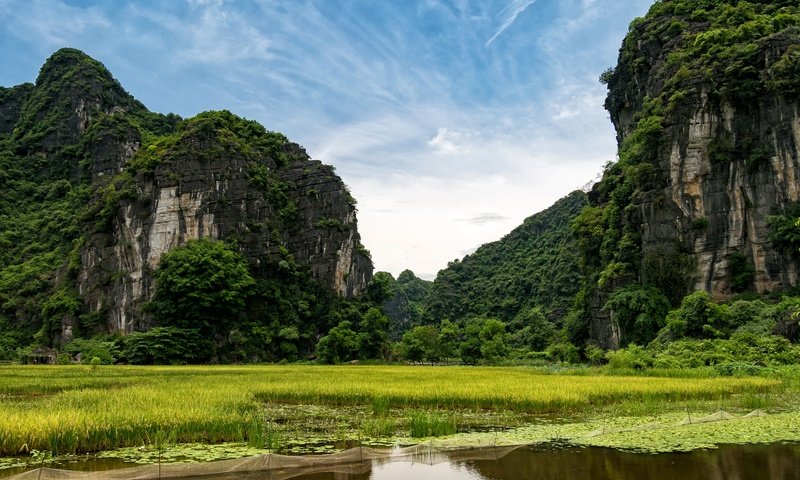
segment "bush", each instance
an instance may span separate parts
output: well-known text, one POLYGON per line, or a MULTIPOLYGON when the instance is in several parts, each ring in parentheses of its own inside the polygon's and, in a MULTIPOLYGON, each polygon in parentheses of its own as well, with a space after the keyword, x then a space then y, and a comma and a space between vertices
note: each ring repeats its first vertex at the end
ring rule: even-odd
POLYGON ((635 369, 639 370, 651 367, 653 366, 653 358, 651 354, 642 347, 635 344, 631 344, 627 348, 606 352, 606 358, 611 369, 635 369))
POLYGON ((146 332, 139 332, 128 335, 120 339, 116 345, 120 352, 120 361, 132 364, 146 365, 155 364, 189 364, 206 362, 214 355, 213 345, 209 339, 203 336, 196 329, 181 329, 173 327, 158 327, 146 332))
POLYGON ((606 351, 601 348, 595 344, 589 344, 585 349, 585 355, 590 364, 595 365, 600 365, 606 362, 606 351))
POLYGON ((710 294, 704 291, 696 291, 683 299, 679 308, 669 312, 666 318, 666 325, 657 335, 655 341, 661 344, 685 338, 716 338, 726 336, 726 332, 730 332, 727 306, 717 305, 711 298, 710 294))
POLYGON ((620 328, 622 339, 621 344, 634 343, 645 344, 650 342, 664 325, 664 319, 669 310, 669 300, 654 287, 633 284, 622 288, 614 292, 604 306, 603 310, 609 313, 612 319, 620 328))
POLYGON ((115 363, 118 353, 113 342, 107 342, 91 339, 86 339, 76 338, 64 347, 63 351, 68 354, 74 357, 80 356, 82 363, 88 363, 95 358, 98 358, 102 364, 109 365, 115 363))
POLYGON ((550 345, 546 350, 546 353, 549 359, 554 362, 577 363, 580 361, 579 349, 571 343, 567 342, 559 342, 550 345))
MULTIPOLYGON (((787 339, 774 335, 762 336, 749 333, 736 333, 729 339, 698 340, 692 339, 687 339, 676 341, 664 346, 653 344, 649 349, 655 357, 653 365, 660 368, 692 368, 705 366, 738 365, 774 366, 800 363, 800 347, 792 345, 787 339)), ((718 367, 722 369, 736 370, 732 367, 718 367)))
POLYGON ((321 338, 317 345, 317 357, 320 362, 328 364, 334 364, 355 359, 358 355, 357 334, 352 328, 352 324, 348 321, 342 321, 335 327, 330 330, 327 335, 321 338))

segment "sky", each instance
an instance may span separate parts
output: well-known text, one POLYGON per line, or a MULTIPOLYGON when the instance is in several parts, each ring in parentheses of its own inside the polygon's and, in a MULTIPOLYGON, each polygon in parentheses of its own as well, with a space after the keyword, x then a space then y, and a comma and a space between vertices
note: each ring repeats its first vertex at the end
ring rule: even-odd
POLYGON ((61 47, 79 48, 104 64, 128 91, 153 111, 190 117, 203 111, 226 109, 281 133, 305 147, 311 157, 333 165, 358 202, 358 229, 377 270, 396 275, 409 268, 422 278, 433 279, 438 271, 487 242, 498 240, 528 217, 597 178, 605 163, 615 160, 615 132, 602 105, 607 91, 597 78, 617 61, 618 49, 632 19, 644 15, 654 0, 163 0, 156 1, 0 0, 0 87, 34 81, 45 58, 61 47))

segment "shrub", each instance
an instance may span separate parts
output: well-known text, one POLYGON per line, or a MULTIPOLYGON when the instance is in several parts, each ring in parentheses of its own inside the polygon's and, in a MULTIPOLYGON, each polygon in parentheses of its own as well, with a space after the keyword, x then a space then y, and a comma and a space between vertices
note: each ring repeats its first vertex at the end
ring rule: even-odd
POLYGON ((595 365, 600 365, 606 362, 606 351, 602 349, 602 348, 595 344, 589 344, 585 349, 585 355, 590 364, 595 365))
POLYGON ((580 359, 579 351, 577 347, 571 343, 567 342, 559 342, 550 345, 546 350, 546 354, 551 361, 569 363, 578 363, 580 359))
POLYGON ((610 351, 606 353, 608 364, 611 369, 635 369, 639 370, 651 367, 653 366, 653 358, 651 354, 642 347, 631 343, 628 347, 614 351, 610 351))
POLYGON ((82 363, 90 363, 94 358, 98 358, 102 364, 109 365, 115 363, 118 353, 113 342, 106 342, 98 340, 76 338, 64 347, 64 352, 76 357, 80 354, 82 363))
POLYGON ((139 332, 128 335, 118 340, 117 345, 120 351, 120 360, 132 364, 146 365, 155 364, 182 364, 201 363, 210 359, 214 352, 213 345, 210 340, 194 329, 181 329, 173 327, 157 327, 145 332, 139 332))

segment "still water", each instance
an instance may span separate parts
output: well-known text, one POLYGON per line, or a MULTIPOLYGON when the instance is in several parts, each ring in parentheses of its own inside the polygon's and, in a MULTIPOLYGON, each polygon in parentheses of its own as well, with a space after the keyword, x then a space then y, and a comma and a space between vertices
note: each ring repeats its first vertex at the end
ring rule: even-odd
POLYGON ((329 473, 300 476, 296 480, 513 480, 543 479, 563 480, 582 479, 635 480, 647 479, 670 480, 718 479, 723 480, 800 480, 800 445, 736 445, 722 447, 716 450, 665 454, 639 454, 604 448, 558 448, 524 447, 516 449, 496 460, 491 459, 456 461, 434 464, 419 462, 375 463, 365 472, 358 474, 329 473))
MULTIPOLYGON (((398 461, 387 459, 353 459, 334 465, 293 468, 275 467, 236 473, 230 471, 202 472, 203 464, 188 465, 179 477, 167 475, 172 478, 190 479, 251 480, 525 480, 541 479, 566 480, 578 479, 639 480, 644 479, 667 480, 800 480, 800 444, 774 444, 770 445, 730 445, 714 450, 664 454, 639 454, 604 448, 586 447, 539 446, 487 449, 447 453, 438 452, 429 455, 422 452, 398 461)), ((139 478, 159 478, 155 465, 127 470, 131 474, 119 476, 126 470, 98 471, 110 466, 86 462, 62 467, 74 470, 68 473, 63 470, 39 472, 31 469, 19 476, 27 479, 44 478, 72 479, 139 478)))

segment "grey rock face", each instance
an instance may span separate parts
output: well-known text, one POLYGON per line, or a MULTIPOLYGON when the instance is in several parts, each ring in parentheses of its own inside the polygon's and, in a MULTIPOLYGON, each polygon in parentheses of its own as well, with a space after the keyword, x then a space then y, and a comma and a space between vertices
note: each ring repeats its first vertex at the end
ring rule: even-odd
MULTIPOLYGON (((290 257, 299 264, 308 266, 319 284, 344 297, 350 298, 364 291, 372 275, 372 261, 362 253, 357 227, 355 206, 343 183, 330 167, 309 158, 300 147, 290 143, 286 148, 294 159, 288 166, 278 167, 268 158, 260 160, 286 189, 285 195, 295 208, 289 217, 280 212, 265 192, 253 185, 249 178, 253 160, 234 153, 209 160, 189 156, 175 159, 151 172, 135 176, 135 198, 123 198, 113 219, 110 231, 95 233, 81 252, 81 268, 78 278, 79 293, 87 301, 88 310, 108 317, 113 330, 129 332, 150 328, 142 306, 154 293, 152 274, 163 254, 187 241, 204 237, 234 241, 253 267, 265 262, 277 263, 290 257)), ((134 142, 126 142, 117 149, 124 153, 134 142)))
POLYGON ((800 119, 797 102, 790 102, 777 98, 767 99, 752 109, 738 109, 726 102, 715 104, 704 93, 694 105, 685 112, 684 120, 666 130, 666 146, 660 156, 657 167, 662 187, 642 194, 635 201, 641 230, 643 253, 674 250, 677 243, 694 257, 693 288, 708 291, 721 299, 731 294, 731 254, 741 253, 751 261, 755 271, 753 288, 760 293, 793 286, 798 281, 797 265, 790 255, 775 248, 769 238, 768 216, 780 213, 800 200, 800 163, 798 159, 800 132, 800 119), (712 146, 724 143, 735 144, 742 138, 752 138, 759 145, 766 146, 763 157, 753 159, 752 152, 731 152, 723 157, 715 157, 712 146))

